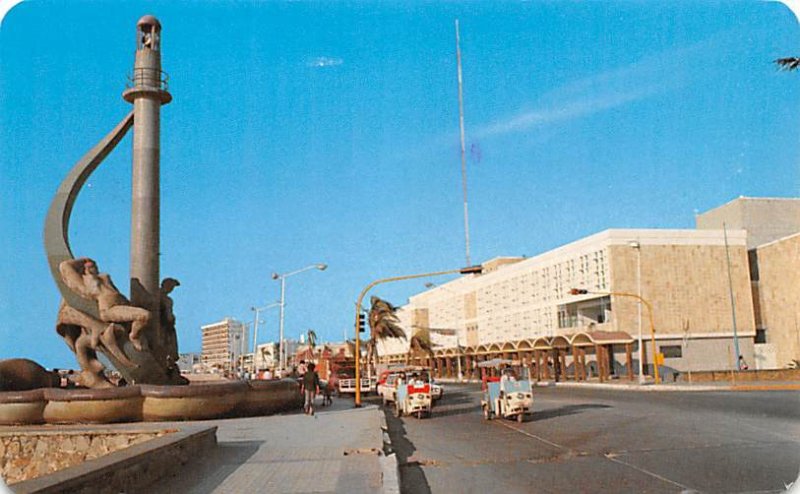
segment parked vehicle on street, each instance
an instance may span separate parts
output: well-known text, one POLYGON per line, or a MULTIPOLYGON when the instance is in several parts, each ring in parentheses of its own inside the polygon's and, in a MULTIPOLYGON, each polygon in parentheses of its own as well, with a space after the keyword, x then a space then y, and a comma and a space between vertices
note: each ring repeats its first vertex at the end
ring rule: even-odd
POLYGON ((401 373, 394 370, 388 370, 383 372, 378 381, 377 388, 376 387, 377 393, 381 398, 383 405, 386 406, 390 403, 394 403, 396 398, 396 384, 401 375, 401 373))
MULTIPOLYGON (((346 394, 355 394, 356 390, 355 369, 351 368, 344 368, 339 371, 337 375, 337 392, 339 395, 346 394)), ((368 394, 374 387, 374 378, 365 377, 362 375, 360 379, 361 381, 361 394, 368 394)))
MULTIPOLYGON (((433 402, 432 393, 432 386, 429 369, 422 367, 409 367, 404 370, 397 373, 394 381, 394 400, 395 416, 399 417, 405 415, 416 415, 420 420, 423 416, 428 417, 431 415, 433 402)), ((385 396, 388 398, 389 394, 388 387, 384 387, 387 389, 385 396)))
POLYGON ((527 373, 527 368, 522 367, 517 361, 502 359, 494 359, 478 364, 479 368, 493 369, 499 371, 499 375, 492 376, 484 374, 482 381, 483 397, 481 401, 481 406, 485 420, 491 420, 496 417, 515 419, 519 422, 523 422, 526 416, 532 415, 533 400, 532 384, 527 373))
POLYGON ((443 393, 444 391, 443 386, 437 383, 435 383, 432 379, 431 384, 431 391, 432 399, 435 401, 439 400, 443 397, 443 393))
MULTIPOLYGON (((381 397, 383 404, 394 403, 396 392, 396 384, 397 376, 404 373, 410 369, 418 371, 425 370, 430 370, 426 368, 418 366, 403 366, 401 367, 394 367, 384 370, 378 377, 376 388, 376 394, 381 397)), ((431 396, 434 401, 441 399, 444 391, 441 385, 434 382, 432 378, 430 379, 431 389, 431 396)))
MULTIPOLYGON (((356 382, 355 378, 347 378, 343 379, 339 379, 338 390, 338 394, 355 394, 356 390, 356 382)), ((369 377, 361 378, 361 394, 369 394, 373 388, 373 382, 369 377)))

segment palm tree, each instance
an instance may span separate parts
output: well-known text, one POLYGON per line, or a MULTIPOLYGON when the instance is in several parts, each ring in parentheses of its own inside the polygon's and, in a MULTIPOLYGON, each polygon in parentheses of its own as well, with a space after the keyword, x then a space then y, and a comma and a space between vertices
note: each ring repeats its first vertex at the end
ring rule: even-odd
POLYGON ((370 329, 370 338, 367 344, 367 358, 368 366, 374 367, 374 360, 376 353, 377 340, 383 340, 387 338, 406 338, 405 331, 399 326, 399 319, 396 314, 397 308, 390 303, 372 295, 370 300, 371 306, 368 316, 368 320, 370 329))
POLYGON ((433 346, 430 339, 430 333, 426 330, 420 330, 413 335, 409 341, 409 349, 406 355, 406 365, 408 365, 412 355, 422 353, 428 355, 429 359, 433 359, 433 346))
POLYGON ((307 334, 308 350, 310 355, 310 359, 313 360, 314 358, 314 351, 316 346, 317 336, 314 330, 310 329, 307 330, 307 334))

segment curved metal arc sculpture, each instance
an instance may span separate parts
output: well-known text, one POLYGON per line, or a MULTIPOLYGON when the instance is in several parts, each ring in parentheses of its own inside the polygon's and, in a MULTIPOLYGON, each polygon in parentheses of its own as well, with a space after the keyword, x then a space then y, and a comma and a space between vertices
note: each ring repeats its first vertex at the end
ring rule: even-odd
POLYGON ((60 277, 59 265, 64 261, 74 258, 69 244, 68 229, 72 209, 82 187, 88 178, 122 139, 133 125, 134 113, 130 112, 118 125, 76 163, 62 182, 51 204, 45 221, 44 242, 51 274, 62 296, 68 305, 99 319, 97 307, 68 288, 60 277))

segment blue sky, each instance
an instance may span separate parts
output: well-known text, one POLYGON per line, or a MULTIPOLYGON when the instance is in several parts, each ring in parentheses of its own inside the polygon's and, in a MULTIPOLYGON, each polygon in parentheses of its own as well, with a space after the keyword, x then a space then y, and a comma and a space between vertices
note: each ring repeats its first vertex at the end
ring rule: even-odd
MULTIPOLYGON (((182 281, 174 293, 181 351, 200 350, 200 326, 229 316, 252 321, 251 307, 279 299, 279 283, 270 279, 272 271, 289 272, 320 261, 330 265, 326 272, 310 271, 287 279, 286 332, 291 337, 312 327, 323 339, 341 339, 345 328, 352 337, 353 304, 363 286, 380 277, 457 268, 464 264, 454 19, 460 19, 473 261, 504 255, 533 255, 607 228, 692 228, 695 214, 741 196, 797 197, 800 180, 798 162, 800 74, 779 72, 771 60, 800 53, 799 23, 784 4, 757 1, 693 2, 195 2, 43 1, 21 2, 5 16, 0 30, 0 241, 7 261, 0 264, 0 358, 28 356, 48 366, 76 366, 70 352, 53 329, 59 297, 48 270, 42 240, 43 219, 56 188, 72 165, 131 110, 120 96, 133 63, 135 23, 143 14, 156 14, 163 26, 163 64, 174 100, 162 109, 162 274, 182 281)), ((90 179, 73 211, 70 238, 74 254, 89 256, 127 293, 128 275, 131 138, 129 134, 90 179)), ((383 286, 375 293, 399 305, 424 287, 421 281, 383 286)), ((278 311, 263 313, 260 342, 277 338, 278 311)))

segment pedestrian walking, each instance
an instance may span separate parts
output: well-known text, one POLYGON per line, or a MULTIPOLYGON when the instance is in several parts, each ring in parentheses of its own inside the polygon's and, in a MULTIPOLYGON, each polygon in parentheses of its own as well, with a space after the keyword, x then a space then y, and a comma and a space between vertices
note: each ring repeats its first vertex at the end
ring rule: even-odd
POLYGON ((301 392, 303 392, 305 397, 304 409, 304 413, 308 415, 314 415, 314 408, 313 410, 315 396, 320 393, 320 381, 315 369, 315 363, 309 363, 306 372, 301 381, 301 392))
POLYGON ((742 355, 741 354, 738 358, 739 370, 748 370, 749 368, 748 364, 747 363, 742 355))

